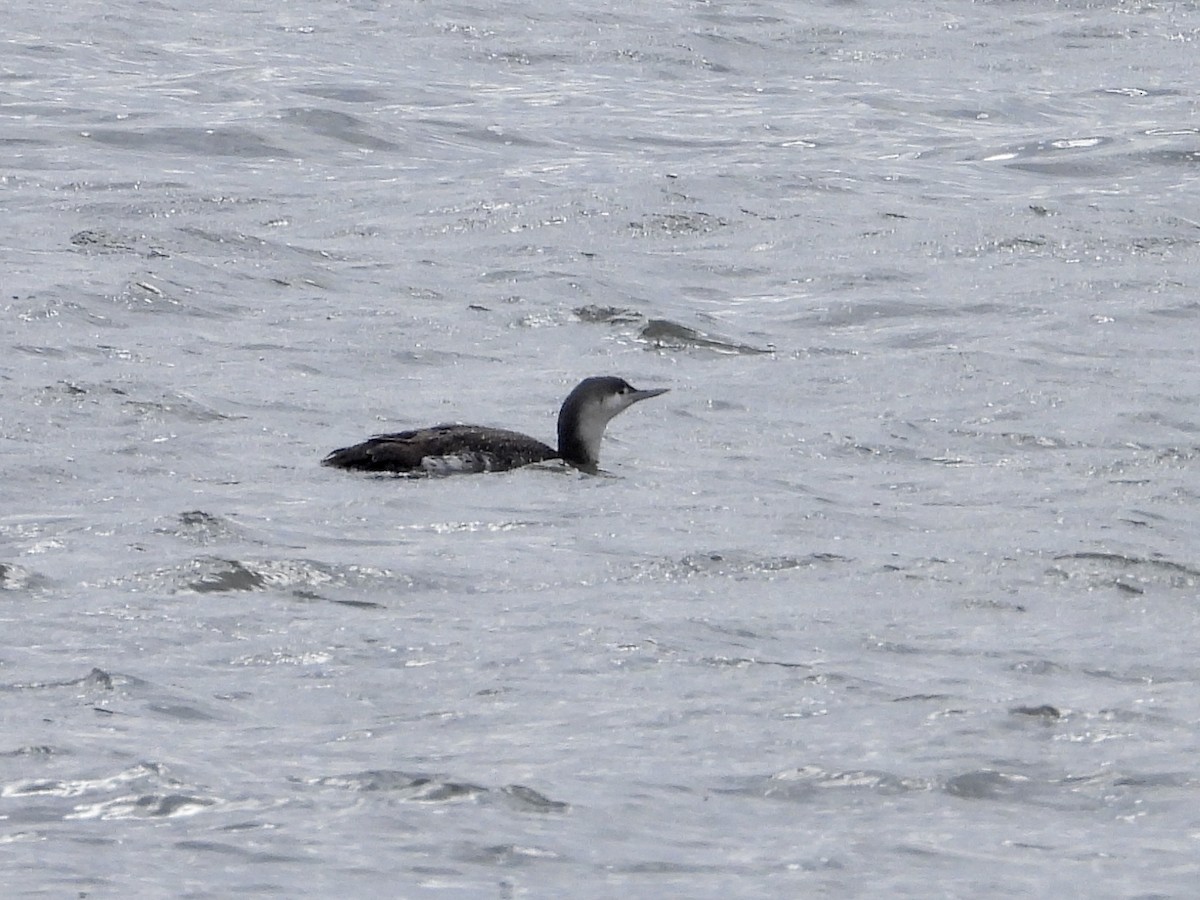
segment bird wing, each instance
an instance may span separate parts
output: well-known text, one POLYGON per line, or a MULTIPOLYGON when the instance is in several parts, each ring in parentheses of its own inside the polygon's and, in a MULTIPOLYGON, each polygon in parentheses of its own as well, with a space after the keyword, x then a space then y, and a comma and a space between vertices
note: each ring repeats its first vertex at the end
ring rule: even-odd
POLYGON ((324 465, 357 470, 431 474, 445 474, 504 470, 558 457, 558 453, 548 446, 525 435, 507 430, 467 425, 441 425, 433 427, 375 436, 359 444, 333 451, 323 461, 324 465))

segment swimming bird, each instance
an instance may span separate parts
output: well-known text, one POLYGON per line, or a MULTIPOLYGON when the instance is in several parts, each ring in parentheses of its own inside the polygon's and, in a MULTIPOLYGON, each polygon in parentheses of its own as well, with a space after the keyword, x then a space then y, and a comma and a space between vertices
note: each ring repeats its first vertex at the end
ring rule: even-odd
POLYGON ((542 461, 558 459, 593 474, 598 470, 600 445, 607 422, 637 402, 666 393, 666 388, 638 390, 619 377, 601 376, 586 378, 573 389, 562 404, 557 421, 558 449, 518 432, 481 426, 450 424, 375 436, 359 444, 335 450, 322 460, 323 465, 346 469, 426 475, 503 471, 542 461))

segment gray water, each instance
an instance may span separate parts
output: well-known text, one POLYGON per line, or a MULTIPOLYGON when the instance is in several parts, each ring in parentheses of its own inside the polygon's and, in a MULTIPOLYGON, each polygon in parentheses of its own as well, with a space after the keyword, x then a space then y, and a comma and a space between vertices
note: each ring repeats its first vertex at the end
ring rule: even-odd
POLYGON ((0 454, 0 838, 3 896, 100 897, 798 897, 1192 897, 1199 872, 1200 294, 1200 7, 1155 2, 717 3, 250 3, 220 0, 207 12, 146 0, 8 6, 0 50, 0 454), (597 478, 556 467, 421 481, 355 475, 319 467, 322 454, 372 433, 459 419, 552 437, 558 402, 578 379, 595 373, 672 391, 613 420, 597 478))

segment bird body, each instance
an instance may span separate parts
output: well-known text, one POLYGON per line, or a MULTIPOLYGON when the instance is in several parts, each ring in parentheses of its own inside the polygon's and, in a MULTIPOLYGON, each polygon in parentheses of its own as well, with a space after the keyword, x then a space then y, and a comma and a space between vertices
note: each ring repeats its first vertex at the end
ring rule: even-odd
POLYGON ((546 444, 514 431, 467 425, 444 424, 432 427, 375 436, 359 444, 334 451, 322 461, 324 465, 355 470, 445 474, 499 471, 557 458, 559 454, 546 444))
POLYGON ((518 432, 482 426, 451 424, 375 436, 355 445, 333 451, 322 461, 323 465, 354 470, 422 475, 437 475, 502 471, 553 459, 560 459, 586 471, 596 471, 599 460, 599 448, 606 425, 614 416, 641 400, 662 394, 666 389, 637 390, 620 378, 605 376, 585 379, 566 398, 558 414, 558 449, 518 432))

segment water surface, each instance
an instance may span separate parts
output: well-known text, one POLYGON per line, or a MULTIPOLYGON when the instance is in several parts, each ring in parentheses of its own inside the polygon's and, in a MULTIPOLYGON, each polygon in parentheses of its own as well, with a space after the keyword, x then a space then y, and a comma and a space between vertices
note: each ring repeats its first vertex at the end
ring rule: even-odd
POLYGON ((132 0, 10 9, 0 68, 3 239, 0 562, 0 827, 6 896, 836 896, 1189 896, 1195 880, 1200 462, 1196 86, 1200 13, 1183 3, 733 4, 218 4, 206 12, 132 0), (576 380, 597 373, 672 390, 611 423, 600 478, 543 466, 504 474, 419 481, 355 476, 318 467, 322 454, 371 433, 461 419, 551 437, 558 404, 576 380))

